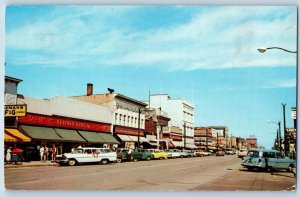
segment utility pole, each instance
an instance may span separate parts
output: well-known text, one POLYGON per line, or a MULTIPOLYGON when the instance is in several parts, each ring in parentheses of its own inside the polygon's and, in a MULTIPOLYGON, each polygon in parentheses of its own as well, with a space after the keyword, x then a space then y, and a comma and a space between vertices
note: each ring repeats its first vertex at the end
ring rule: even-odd
POLYGON ((141 109, 139 106, 138 111, 138 147, 136 148, 140 148, 140 117, 141 109))
POLYGON ((286 104, 282 103, 283 109, 283 120, 284 136, 284 149, 285 155, 287 155, 289 151, 288 139, 287 139, 286 124, 285 109, 286 104))
POLYGON ((217 133, 217 150, 219 150, 219 144, 218 135, 218 131, 217 133))
POLYGON ((186 123, 184 121, 184 149, 186 149, 186 123))
POLYGON ((208 150, 208 129, 206 127, 206 150, 208 150))

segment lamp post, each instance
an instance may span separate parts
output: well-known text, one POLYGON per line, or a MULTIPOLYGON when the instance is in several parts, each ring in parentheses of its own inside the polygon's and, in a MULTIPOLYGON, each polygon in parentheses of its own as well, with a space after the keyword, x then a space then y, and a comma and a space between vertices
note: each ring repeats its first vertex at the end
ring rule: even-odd
POLYGON ((257 49, 260 53, 263 53, 270 49, 277 49, 282 50, 286 52, 293 53, 297 53, 297 51, 292 51, 279 47, 271 47, 265 48, 261 47, 257 49))
POLYGON ((185 121, 183 127, 184 125, 184 149, 186 149, 186 124, 185 121))
POLYGON ((289 146, 287 137, 286 124, 285 109, 286 104, 283 104, 282 102, 283 112, 283 118, 284 134, 284 149, 285 155, 287 155, 289 151, 289 146))
POLYGON ((266 123, 271 123, 279 125, 278 126, 278 127, 277 133, 278 131, 277 135, 279 136, 278 140, 279 138, 278 143, 279 147, 279 151, 281 151, 282 147, 281 146, 281 122, 279 121, 277 122, 269 121, 266 123))

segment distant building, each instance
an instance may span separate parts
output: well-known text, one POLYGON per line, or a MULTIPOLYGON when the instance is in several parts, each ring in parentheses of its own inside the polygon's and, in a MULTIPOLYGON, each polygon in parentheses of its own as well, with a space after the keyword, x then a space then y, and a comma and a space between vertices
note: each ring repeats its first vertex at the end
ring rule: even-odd
POLYGON ((229 147, 229 141, 228 132, 229 134, 228 127, 226 126, 210 126, 212 129, 212 136, 215 140, 216 142, 218 138, 218 140, 217 144, 219 147, 220 148, 224 149, 229 147))
POLYGON ((253 148, 257 148, 258 147, 257 142, 257 138, 253 135, 247 138, 246 139, 246 143, 247 149, 253 148))
POLYGON ((185 100, 181 99, 173 99, 166 94, 154 94, 150 95, 150 99, 147 103, 149 104, 149 108, 156 108, 161 110, 167 112, 170 119, 171 119, 169 123, 169 128, 164 128, 163 130, 164 136, 170 135, 170 137, 173 137, 174 145, 176 147, 184 147, 188 148, 193 149, 197 148, 194 143, 194 106, 190 103, 185 100))
POLYGON ((195 127, 194 131, 194 135, 195 145, 198 146, 199 149, 204 150, 214 150, 217 148, 214 146, 213 145, 212 128, 208 127, 195 127))

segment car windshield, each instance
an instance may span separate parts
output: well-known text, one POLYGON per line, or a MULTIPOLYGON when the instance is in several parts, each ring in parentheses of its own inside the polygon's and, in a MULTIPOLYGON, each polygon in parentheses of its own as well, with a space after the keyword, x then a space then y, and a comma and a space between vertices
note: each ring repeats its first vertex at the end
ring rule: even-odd
POLYGON ((247 156, 248 156, 255 158, 253 157, 259 157, 259 151, 250 150, 249 152, 248 150, 247 156))

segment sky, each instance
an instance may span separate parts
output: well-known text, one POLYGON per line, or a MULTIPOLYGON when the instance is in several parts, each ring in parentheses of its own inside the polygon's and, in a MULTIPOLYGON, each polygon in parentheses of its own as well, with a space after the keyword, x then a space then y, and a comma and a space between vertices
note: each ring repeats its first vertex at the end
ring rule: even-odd
POLYGON ((182 98, 194 104, 195 110, 195 126, 228 126, 230 135, 243 137, 256 136, 260 145, 271 148, 275 140, 277 125, 267 121, 283 121, 282 103, 286 103, 286 111, 287 127, 293 127, 291 116, 291 107, 296 107, 296 54, 274 49, 261 54, 256 49, 260 47, 280 47, 296 52, 297 26, 297 6, 245 6, 241 7, 235 6, 8 6, 6 10, 5 41, 5 75, 24 80, 18 86, 18 92, 23 95, 38 98, 51 98, 55 96, 70 96, 86 94, 86 83, 94 83, 94 93, 107 93, 107 88, 113 88, 117 92, 141 101, 147 101, 149 94, 167 94, 172 98, 182 98))

